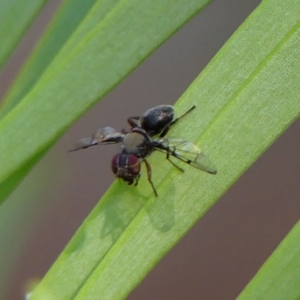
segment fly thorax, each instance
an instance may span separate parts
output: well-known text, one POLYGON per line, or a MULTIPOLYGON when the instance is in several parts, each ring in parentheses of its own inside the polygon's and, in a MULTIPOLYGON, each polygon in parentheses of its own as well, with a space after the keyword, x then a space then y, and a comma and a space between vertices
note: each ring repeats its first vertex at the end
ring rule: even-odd
POLYGON ((143 157, 147 156, 149 151, 147 145, 147 141, 145 137, 142 134, 134 132, 133 132, 126 134, 123 139, 123 152, 137 155, 139 157, 143 157))

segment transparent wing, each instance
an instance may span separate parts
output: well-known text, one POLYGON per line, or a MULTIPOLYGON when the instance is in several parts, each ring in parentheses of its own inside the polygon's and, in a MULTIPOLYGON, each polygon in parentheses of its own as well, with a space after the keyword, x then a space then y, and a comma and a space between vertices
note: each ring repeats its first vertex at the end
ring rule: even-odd
POLYGON ((193 166, 194 167, 199 169, 208 173, 214 174, 218 173, 216 168, 207 156, 203 153, 201 151, 197 146, 190 142, 184 140, 180 138, 164 138, 162 139, 155 140, 157 149, 166 151, 168 154, 173 156, 180 160, 193 166))
POLYGON ((98 144, 104 145, 109 144, 120 143, 122 140, 124 135, 118 132, 112 127, 107 126, 109 127, 99 128, 93 136, 83 138, 76 142, 73 146, 69 151, 69 152, 87 148, 91 146, 100 145, 98 144))

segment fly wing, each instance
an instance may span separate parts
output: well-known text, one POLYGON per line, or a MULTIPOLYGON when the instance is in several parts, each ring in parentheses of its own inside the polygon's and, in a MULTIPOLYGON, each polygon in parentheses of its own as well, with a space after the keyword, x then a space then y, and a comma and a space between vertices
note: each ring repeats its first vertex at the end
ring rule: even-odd
POLYGON ((113 128, 108 126, 109 127, 99 128, 93 136, 83 138, 76 142, 73 146, 69 151, 69 152, 87 148, 91 146, 102 144, 103 145, 109 144, 120 143, 121 142, 123 138, 123 134, 122 134, 118 132, 113 128))
POLYGON ((158 140, 162 147, 160 149, 164 150, 171 155, 193 166, 194 167, 199 169, 208 173, 214 174, 218 173, 216 168, 207 156, 203 153, 201 151, 197 146, 190 142, 179 138, 166 138, 158 140))

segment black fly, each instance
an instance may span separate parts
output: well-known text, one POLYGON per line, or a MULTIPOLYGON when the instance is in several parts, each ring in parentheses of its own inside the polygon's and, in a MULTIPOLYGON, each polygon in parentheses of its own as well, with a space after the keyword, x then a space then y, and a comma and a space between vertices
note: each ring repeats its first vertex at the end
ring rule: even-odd
POLYGON ((202 153, 200 149, 192 143, 179 138, 166 138, 164 137, 172 125, 195 108, 195 106, 191 107, 188 111, 174 120, 174 108, 169 105, 160 105, 146 111, 141 117, 135 116, 128 119, 131 128, 129 132, 123 129, 121 133, 110 127, 99 128, 93 136, 84 138, 78 141, 69 151, 74 151, 90 147, 89 146, 121 143, 121 152, 114 156, 111 163, 112 170, 116 177, 121 178, 130 185, 137 185, 140 177, 141 163, 144 162, 147 170, 148 179, 156 196, 158 195, 151 178, 151 168, 146 159, 153 151, 157 151, 164 152, 168 161, 169 161, 177 168, 182 171, 184 170, 177 166, 174 162, 170 160, 170 156, 174 157, 201 170, 211 174, 216 174, 217 170, 206 156, 202 153), (159 138, 152 137, 159 134, 159 138))

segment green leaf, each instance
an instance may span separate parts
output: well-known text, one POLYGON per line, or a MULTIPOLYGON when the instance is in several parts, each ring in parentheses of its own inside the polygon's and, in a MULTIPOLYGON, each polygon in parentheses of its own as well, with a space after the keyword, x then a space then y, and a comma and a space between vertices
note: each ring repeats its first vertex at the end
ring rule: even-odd
POLYGON ((16 45, 19 41, 21 37, 30 25, 36 15, 46 2, 45 0, 2 0, 0 3, 0 34, 1 38, 0 57, 0 69, 1 69, 9 56, 14 49, 16 45))
MULTIPOLYGON (((44 36, 21 71, 10 90, 6 96, 0 111, 0 117, 3 117, 20 102, 23 98, 34 86, 47 67, 63 46, 69 40, 68 47, 65 47, 65 55, 91 30, 104 18, 118 1, 108 0, 99 1, 93 6, 95 0, 82 1, 80 0, 71 0, 63 2, 55 17, 44 36), (78 26, 79 28, 71 39, 67 40, 74 31, 78 26), (94 9, 88 17, 84 19, 88 12, 92 8, 94 9)), ((12 191, 16 188, 22 179, 29 173, 32 168, 46 152, 47 148, 42 153, 37 155, 23 166, 5 181, 1 183, 0 194, 0 202, 8 197, 12 191)))
POLYGON ((300 247, 300 222, 298 222, 265 263, 249 284, 245 288, 238 298, 239 300, 252 299, 273 299, 282 300, 291 299, 299 299, 300 295, 299 287, 300 273, 300 259, 299 255, 300 247))
POLYGON ((24 256, 24 250, 32 239, 32 233, 36 231, 36 225, 42 213, 41 199, 45 194, 45 190, 55 183, 58 184, 62 178, 58 177, 56 171, 61 162, 56 159, 51 165, 42 165, 37 172, 33 172, 26 178, 21 186, 11 195, 10 200, 6 202, 1 206, 0 213, 0 238, 1 242, 0 255, 0 299, 8 299, 8 292, 10 288, 10 282, 15 280, 15 270, 19 270, 20 257, 24 256))
POLYGON ((164 0, 160 2, 131 0, 122 0, 116 5, 101 22, 97 24, 98 16, 92 9, 87 16, 88 24, 84 23, 78 30, 85 33, 84 37, 80 34, 75 33, 62 50, 56 57, 35 85, 16 107, 5 116, 0 123, 0 150, 2 157, 2 162, 0 172, 0 191, 1 201, 15 187, 23 176, 37 161, 41 157, 40 153, 49 149, 58 138, 65 132, 68 127, 120 81, 153 51, 206 4, 209 0, 194 0, 187 3, 182 0, 164 0))
POLYGON ((83 224, 41 283, 33 292, 31 300, 41 299, 45 294, 54 299, 124 299, 155 265, 209 209, 244 172, 300 114, 299 58, 300 46, 299 16, 300 5, 294 1, 269 0, 262 3, 227 43, 181 98, 176 107, 179 114, 186 110, 193 104, 197 104, 197 110, 184 118, 170 132, 169 136, 179 136, 183 132, 185 138, 202 146, 204 151, 218 168, 218 174, 213 176, 184 165, 186 171, 184 176, 169 164, 158 159, 160 153, 155 153, 149 158, 153 172, 153 180, 160 197, 155 198, 144 172, 139 186, 135 189, 129 188, 122 182, 116 182, 108 191, 83 224))
POLYGON ((4 104, 1 108, 0 117, 6 115, 15 105, 19 103, 22 99, 34 86, 42 74, 67 41, 69 41, 67 49, 64 53, 65 55, 83 39, 85 35, 101 22, 110 11, 120 0, 101 0, 103 1, 89 0, 84 1, 78 0, 71 0, 63 2, 43 37, 24 66, 14 84, 4 99, 4 104), (92 13, 88 14, 91 9, 92 13), (73 37, 74 30, 76 32, 73 37))

